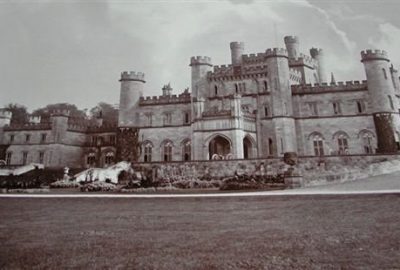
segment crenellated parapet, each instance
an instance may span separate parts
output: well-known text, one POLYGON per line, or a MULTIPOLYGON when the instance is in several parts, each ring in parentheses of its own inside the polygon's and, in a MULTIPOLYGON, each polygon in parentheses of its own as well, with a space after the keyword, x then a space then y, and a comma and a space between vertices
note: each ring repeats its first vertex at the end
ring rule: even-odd
POLYGON ((191 101, 191 94, 187 92, 185 92, 179 95, 159 96, 153 96, 141 97, 139 101, 139 106, 160 105, 174 104, 185 103, 190 103, 191 101))
POLYGON ((60 116, 69 117, 70 115, 70 110, 66 109, 57 109, 50 111, 50 115, 53 117, 56 116, 60 116))
POLYGON ((251 74, 266 73, 267 71, 267 66, 265 65, 261 65, 263 66, 244 66, 243 69, 243 73, 246 74, 251 74))
POLYGON ((382 50, 369 50, 371 49, 365 51, 361 51, 361 62, 375 60, 383 60, 389 62, 389 59, 386 51, 382 50))
POLYGON ((286 49, 282 48, 272 48, 267 49, 265 54, 265 58, 276 57, 283 57, 288 58, 288 53, 286 49))
POLYGON ((259 53, 255 54, 246 54, 242 55, 243 64, 254 64, 261 63, 265 61, 265 53, 259 53))
POLYGON ((12 112, 5 109, 0 109, 0 119, 10 119, 11 121, 12 116, 12 112))
POLYGON ((195 57, 191 57, 190 61, 190 65, 188 66, 201 65, 205 65, 212 66, 212 62, 210 57, 206 56, 197 56, 195 57))
POLYGON ((291 58, 293 59, 289 59, 289 65, 290 67, 301 66, 307 66, 311 68, 315 68, 313 67, 317 66, 317 61, 308 55, 300 54, 300 57, 296 58, 297 59, 291 58))
POLYGON ((42 130, 50 130, 51 128, 51 123, 41 123, 39 124, 13 124, 9 126, 4 127, 4 130, 7 131, 21 131, 25 130, 29 131, 42 130))
POLYGON ((120 81, 136 81, 145 82, 145 74, 141 72, 130 71, 130 72, 125 71, 121 73, 121 77, 120 81))
POLYGON ((293 95, 298 94, 303 94, 324 93, 329 92, 362 91, 366 91, 367 89, 367 82, 368 81, 365 80, 361 81, 353 81, 339 82, 332 84, 328 85, 327 83, 317 84, 308 84, 292 85, 291 87, 293 95))

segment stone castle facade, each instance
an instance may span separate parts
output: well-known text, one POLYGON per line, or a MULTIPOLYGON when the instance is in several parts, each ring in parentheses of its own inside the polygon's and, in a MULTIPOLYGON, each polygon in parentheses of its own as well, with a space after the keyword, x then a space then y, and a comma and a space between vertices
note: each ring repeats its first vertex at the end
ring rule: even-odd
POLYGON ((280 157, 286 152, 296 152, 300 156, 362 155, 380 153, 396 153, 399 149, 400 119, 400 84, 398 72, 392 67, 386 51, 368 50, 361 52, 361 61, 364 65, 367 81, 336 82, 332 75, 328 82, 323 50, 312 48, 309 56, 300 52, 298 37, 288 36, 284 38, 286 49, 270 49, 258 54, 244 54, 244 42, 234 42, 230 43, 231 65, 214 66, 210 57, 197 56, 190 59, 191 79, 191 92, 188 88, 178 95, 173 95, 171 85, 164 85, 161 96, 144 97, 145 75, 139 72, 122 72, 120 80, 121 84, 118 129, 94 128, 75 128, 64 113, 53 114, 51 125, 43 128, 38 124, 29 125, 30 129, 5 126, 8 115, 3 111, 0 140, 3 145, 11 144, 4 151, 6 156, 12 153, 11 164, 23 161, 27 152, 45 153, 46 149, 26 144, 26 137, 28 133, 39 142, 45 132, 53 144, 50 153, 41 154, 52 160, 48 166, 67 164, 86 166, 95 160, 101 167, 113 161, 116 154, 116 145, 126 152, 132 141, 121 135, 131 132, 139 142, 141 148, 130 158, 144 162, 204 160, 219 159, 240 159, 280 157), (14 135, 14 141, 10 144, 10 137, 14 135))

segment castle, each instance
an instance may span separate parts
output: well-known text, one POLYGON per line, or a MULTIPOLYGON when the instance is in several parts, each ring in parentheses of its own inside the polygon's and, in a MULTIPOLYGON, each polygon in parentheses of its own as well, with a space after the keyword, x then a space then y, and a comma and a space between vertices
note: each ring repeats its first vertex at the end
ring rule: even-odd
POLYGON ((118 128, 74 126, 68 119, 68 112, 54 112, 51 123, 45 126, 32 118, 32 124, 16 127, 8 126, 10 115, 3 111, 0 120, 0 144, 8 146, 4 151, 5 159, 9 164, 20 164, 29 161, 40 162, 50 167, 65 166, 79 167, 88 166, 96 161, 102 167, 114 162, 119 143, 123 151, 128 151, 134 136, 140 143, 139 162, 159 162, 221 159, 243 159, 280 157, 287 152, 295 152, 300 156, 367 155, 378 153, 396 153, 399 149, 400 125, 400 86, 399 75, 390 63, 387 52, 378 50, 368 50, 361 52, 361 61, 364 65, 367 81, 336 82, 332 74, 328 84, 323 50, 314 48, 310 49, 310 56, 299 51, 299 38, 287 35, 284 39, 286 49, 273 48, 257 54, 244 54, 244 42, 230 42, 231 61, 229 65, 213 66, 210 57, 200 56, 190 58, 191 78, 191 91, 185 89, 180 95, 173 95, 171 85, 165 85, 160 96, 144 97, 145 75, 139 72, 123 72, 120 79, 121 83, 118 128))

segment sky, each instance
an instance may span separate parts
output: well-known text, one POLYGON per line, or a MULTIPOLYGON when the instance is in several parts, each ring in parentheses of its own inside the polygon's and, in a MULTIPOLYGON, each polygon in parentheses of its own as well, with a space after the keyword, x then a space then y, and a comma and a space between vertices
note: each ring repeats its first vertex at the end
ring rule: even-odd
POLYGON ((385 49, 395 67, 400 69, 400 0, 372 1, 310 1, 305 0, 267 1, 246 0, 238 1, 132 1, 124 0, 96 1, 92 0, 52 1, 0 0, 0 107, 10 103, 25 105, 29 111, 52 103, 65 102, 75 104, 81 109, 94 107, 98 102, 117 104, 119 100, 119 79, 121 71, 138 71, 146 73, 145 96, 160 95, 162 86, 170 82, 175 95, 191 85, 189 63, 190 57, 199 55, 211 57, 214 65, 230 64, 229 42, 234 41, 245 41, 245 54, 257 53, 273 47, 284 47, 283 39, 284 35, 297 35, 300 40, 300 49, 307 54, 312 46, 324 49, 327 71, 335 73, 336 81, 363 80, 365 75, 360 58, 360 51, 366 49, 385 49))

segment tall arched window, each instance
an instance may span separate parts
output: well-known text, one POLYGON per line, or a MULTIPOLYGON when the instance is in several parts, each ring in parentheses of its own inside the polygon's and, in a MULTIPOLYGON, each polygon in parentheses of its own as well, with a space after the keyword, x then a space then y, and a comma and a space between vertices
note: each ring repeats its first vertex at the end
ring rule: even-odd
POLYGON ((214 93, 216 97, 218 94, 218 88, 216 84, 214 87, 214 93))
POLYGON ((373 145, 372 143, 373 139, 373 135, 370 133, 364 133, 362 136, 363 145, 364 149, 364 152, 367 154, 369 154, 373 153, 373 145))
POLYGON ((317 134, 315 134, 312 138, 313 143, 313 147, 315 156, 323 156, 324 154, 324 145, 323 141, 324 141, 321 135, 317 134))
POLYGON ((387 74, 385 69, 383 67, 382 69, 383 75, 386 80, 387 78, 387 74))
POLYGON ((235 83, 235 93, 238 94, 239 92, 238 85, 239 84, 235 83))
POLYGON ((391 96, 389 95, 388 94, 389 103, 392 110, 396 109, 394 107, 394 105, 393 100, 391 96))
POLYGON ((105 158, 104 162, 106 166, 110 165, 114 163, 114 153, 112 152, 107 152, 105 156, 105 158))
POLYGON ((191 143, 188 139, 188 141, 184 142, 182 146, 182 160, 185 161, 190 161, 191 159, 191 143))
POLYGON ((151 162, 152 160, 152 149, 153 147, 151 142, 146 142, 144 145, 144 152, 143 161, 146 162, 151 162))
POLYGON ((163 151, 162 150, 163 156, 163 161, 169 162, 167 161, 172 161, 172 152, 173 146, 172 142, 168 141, 164 143, 162 147, 163 151))
POLYGON ((339 155, 348 154, 348 138, 345 134, 341 134, 337 136, 338 149, 338 153, 339 155))
POLYGON ((93 153, 89 153, 87 157, 87 162, 85 163, 88 163, 86 164, 90 166, 95 164, 96 162, 96 157, 95 153, 91 152, 93 153))

